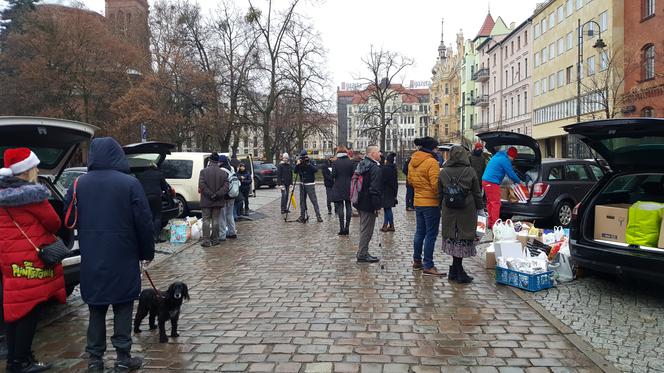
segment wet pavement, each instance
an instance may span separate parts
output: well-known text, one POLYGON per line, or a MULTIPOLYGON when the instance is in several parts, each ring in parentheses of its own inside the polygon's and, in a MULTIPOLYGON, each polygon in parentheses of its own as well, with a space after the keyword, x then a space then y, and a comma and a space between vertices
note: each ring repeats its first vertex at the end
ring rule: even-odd
MULTIPOLYGON (((191 300, 183 306, 178 338, 171 338, 168 344, 159 344, 156 330, 134 336, 133 354, 146 358, 144 371, 301 372, 307 373, 324 372, 601 372, 599 368, 539 313, 509 288, 495 285, 492 276, 477 258, 467 261, 467 269, 476 279, 471 285, 450 284, 447 279, 427 277, 410 269, 411 244, 415 213, 406 213, 400 204, 395 211, 397 232, 384 234, 376 230, 371 251, 384 259, 380 264, 356 264, 355 259, 358 219, 352 220, 350 237, 337 237, 338 225, 335 217, 326 215, 323 223, 285 223, 279 214, 275 191, 266 191, 274 194, 259 211, 266 218, 239 223, 239 239, 209 249, 193 244, 176 251, 150 267, 150 274, 159 287, 164 288, 175 280, 189 284, 191 300)), ((60 373, 85 370, 85 337, 88 313, 85 305, 72 305, 66 314, 37 331, 34 347, 40 359, 55 362, 60 373)), ((446 269, 452 259, 443 255, 437 245, 436 257, 439 269, 446 269)), ((111 368, 115 355, 109 341, 106 365, 111 368)), ((324 200, 324 192, 319 189, 319 199, 324 200)))

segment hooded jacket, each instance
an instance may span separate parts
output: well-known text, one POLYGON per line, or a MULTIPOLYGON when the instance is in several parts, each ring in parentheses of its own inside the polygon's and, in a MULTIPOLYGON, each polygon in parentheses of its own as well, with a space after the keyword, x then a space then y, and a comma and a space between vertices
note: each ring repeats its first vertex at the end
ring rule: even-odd
POLYGON ((45 186, 30 183, 14 177, 0 178, 0 270, 2 274, 4 322, 15 322, 29 313, 35 306, 52 298, 65 304, 66 296, 62 265, 58 264, 48 269, 39 258, 35 248, 14 224, 14 220, 38 248, 53 243, 61 224, 60 218, 48 201, 51 194, 45 186))
POLYGON ((506 151, 502 150, 495 154, 488 163, 481 180, 496 184, 501 184, 506 175, 515 183, 519 184, 522 182, 518 175, 514 171, 512 164, 508 156, 506 151))
POLYGON ((470 165, 468 151, 459 146, 454 146, 450 152, 449 158, 443 167, 439 177, 439 193, 442 210, 442 225, 441 234, 444 239, 454 239, 473 240, 475 239, 477 219, 477 211, 483 209, 484 205, 480 189, 480 184, 476 174, 470 165), (443 202, 444 192, 447 186, 458 179, 458 185, 466 191, 465 208, 461 209, 454 209, 446 207, 443 202))
POLYGON ((363 176, 362 182, 362 188, 358 197, 358 202, 355 207, 360 211, 369 212, 373 212, 382 208, 382 186, 381 169, 378 163, 367 156, 359 163, 355 172, 363 176))
POLYGON ((351 179, 357 164, 350 159, 347 153, 339 153, 336 160, 333 162, 331 174, 333 179, 333 185, 331 201, 336 202, 350 201, 350 189, 351 179))
MULTIPOLYGON (((138 296, 141 288, 140 269, 139 264, 140 260, 152 260, 154 256, 154 239, 152 217, 146 196, 138 180, 128 174, 129 168, 124 152, 118 143, 112 138, 98 138, 91 141, 87 173, 79 178, 77 189, 78 233, 81 254, 80 275, 81 296, 84 302, 91 305, 104 305, 124 303, 135 300, 138 296)), ((69 205, 73 192, 73 186, 69 189, 65 202, 65 208, 69 205)))
POLYGON ((408 182, 414 189, 415 195, 413 204, 417 207, 434 207, 439 205, 438 194, 438 179, 440 167, 438 159, 433 152, 423 150, 419 150, 412 155, 408 167, 408 174, 407 178, 408 182))
POLYGON ((478 180, 482 180, 483 175, 486 168, 487 162, 483 149, 477 149, 473 150, 470 156, 470 164, 477 174, 478 180))

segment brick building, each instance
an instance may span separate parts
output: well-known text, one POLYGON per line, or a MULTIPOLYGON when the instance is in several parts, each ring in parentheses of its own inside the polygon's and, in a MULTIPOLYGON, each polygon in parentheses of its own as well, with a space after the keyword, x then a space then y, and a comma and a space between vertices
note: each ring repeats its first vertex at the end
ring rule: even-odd
POLYGON ((662 58, 664 50, 664 7, 660 4, 658 12, 655 0, 634 0, 625 2, 624 9, 625 16, 624 33, 625 40, 630 42, 625 43, 625 84, 624 111, 625 116, 642 117, 664 117, 664 62, 662 58))

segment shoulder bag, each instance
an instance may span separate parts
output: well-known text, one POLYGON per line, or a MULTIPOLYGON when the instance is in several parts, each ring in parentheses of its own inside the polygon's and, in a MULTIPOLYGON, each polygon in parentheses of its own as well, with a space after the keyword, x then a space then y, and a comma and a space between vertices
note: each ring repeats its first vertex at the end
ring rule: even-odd
POLYGON ((59 237, 55 236, 55 242, 46 245, 40 249, 34 243, 11 215, 8 209, 4 209, 16 227, 20 230, 22 234, 36 250, 41 261, 48 267, 52 267, 60 263, 64 259, 70 255, 70 250, 59 237))

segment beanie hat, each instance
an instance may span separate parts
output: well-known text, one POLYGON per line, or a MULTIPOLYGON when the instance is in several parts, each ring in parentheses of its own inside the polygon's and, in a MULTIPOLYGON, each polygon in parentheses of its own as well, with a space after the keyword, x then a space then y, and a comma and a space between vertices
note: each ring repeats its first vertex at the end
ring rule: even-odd
POLYGON ((307 156, 308 154, 307 150, 302 150, 300 154, 300 156, 307 156))
POLYGON ((427 150, 434 150, 438 145, 439 144, 437 140, 431 137, 427 136, 422 138, 415 139, 414 143, 415 145, 427 150))
POLYGON ((220 155, 219 158, 219 163, 224 164, 228 164, 229 162, 229 160, 227 156, 225 155, 220 155))
POLYGON ((475 142, 474 149, 477 150, 482 149, 483 147, 482 143, 481 142, 477 142, 476 144, 475 142))
POLYGON ((514 147, 510 147, 507 151, 507 155, 512 158, 517 158, 518 154, 518 152, 516 148, 514 147))
POLYGON ((219 162, 219 154, 215 152, 212 152, 209 158, 210 161, 215 162, 219 162))
POLYGON ((4 168, 0 168, 0 176, 12 176, 21 174, 39 165, 40 161, 34 152, 27 148, 14 148, 5 150, 4 155, 4 168))

